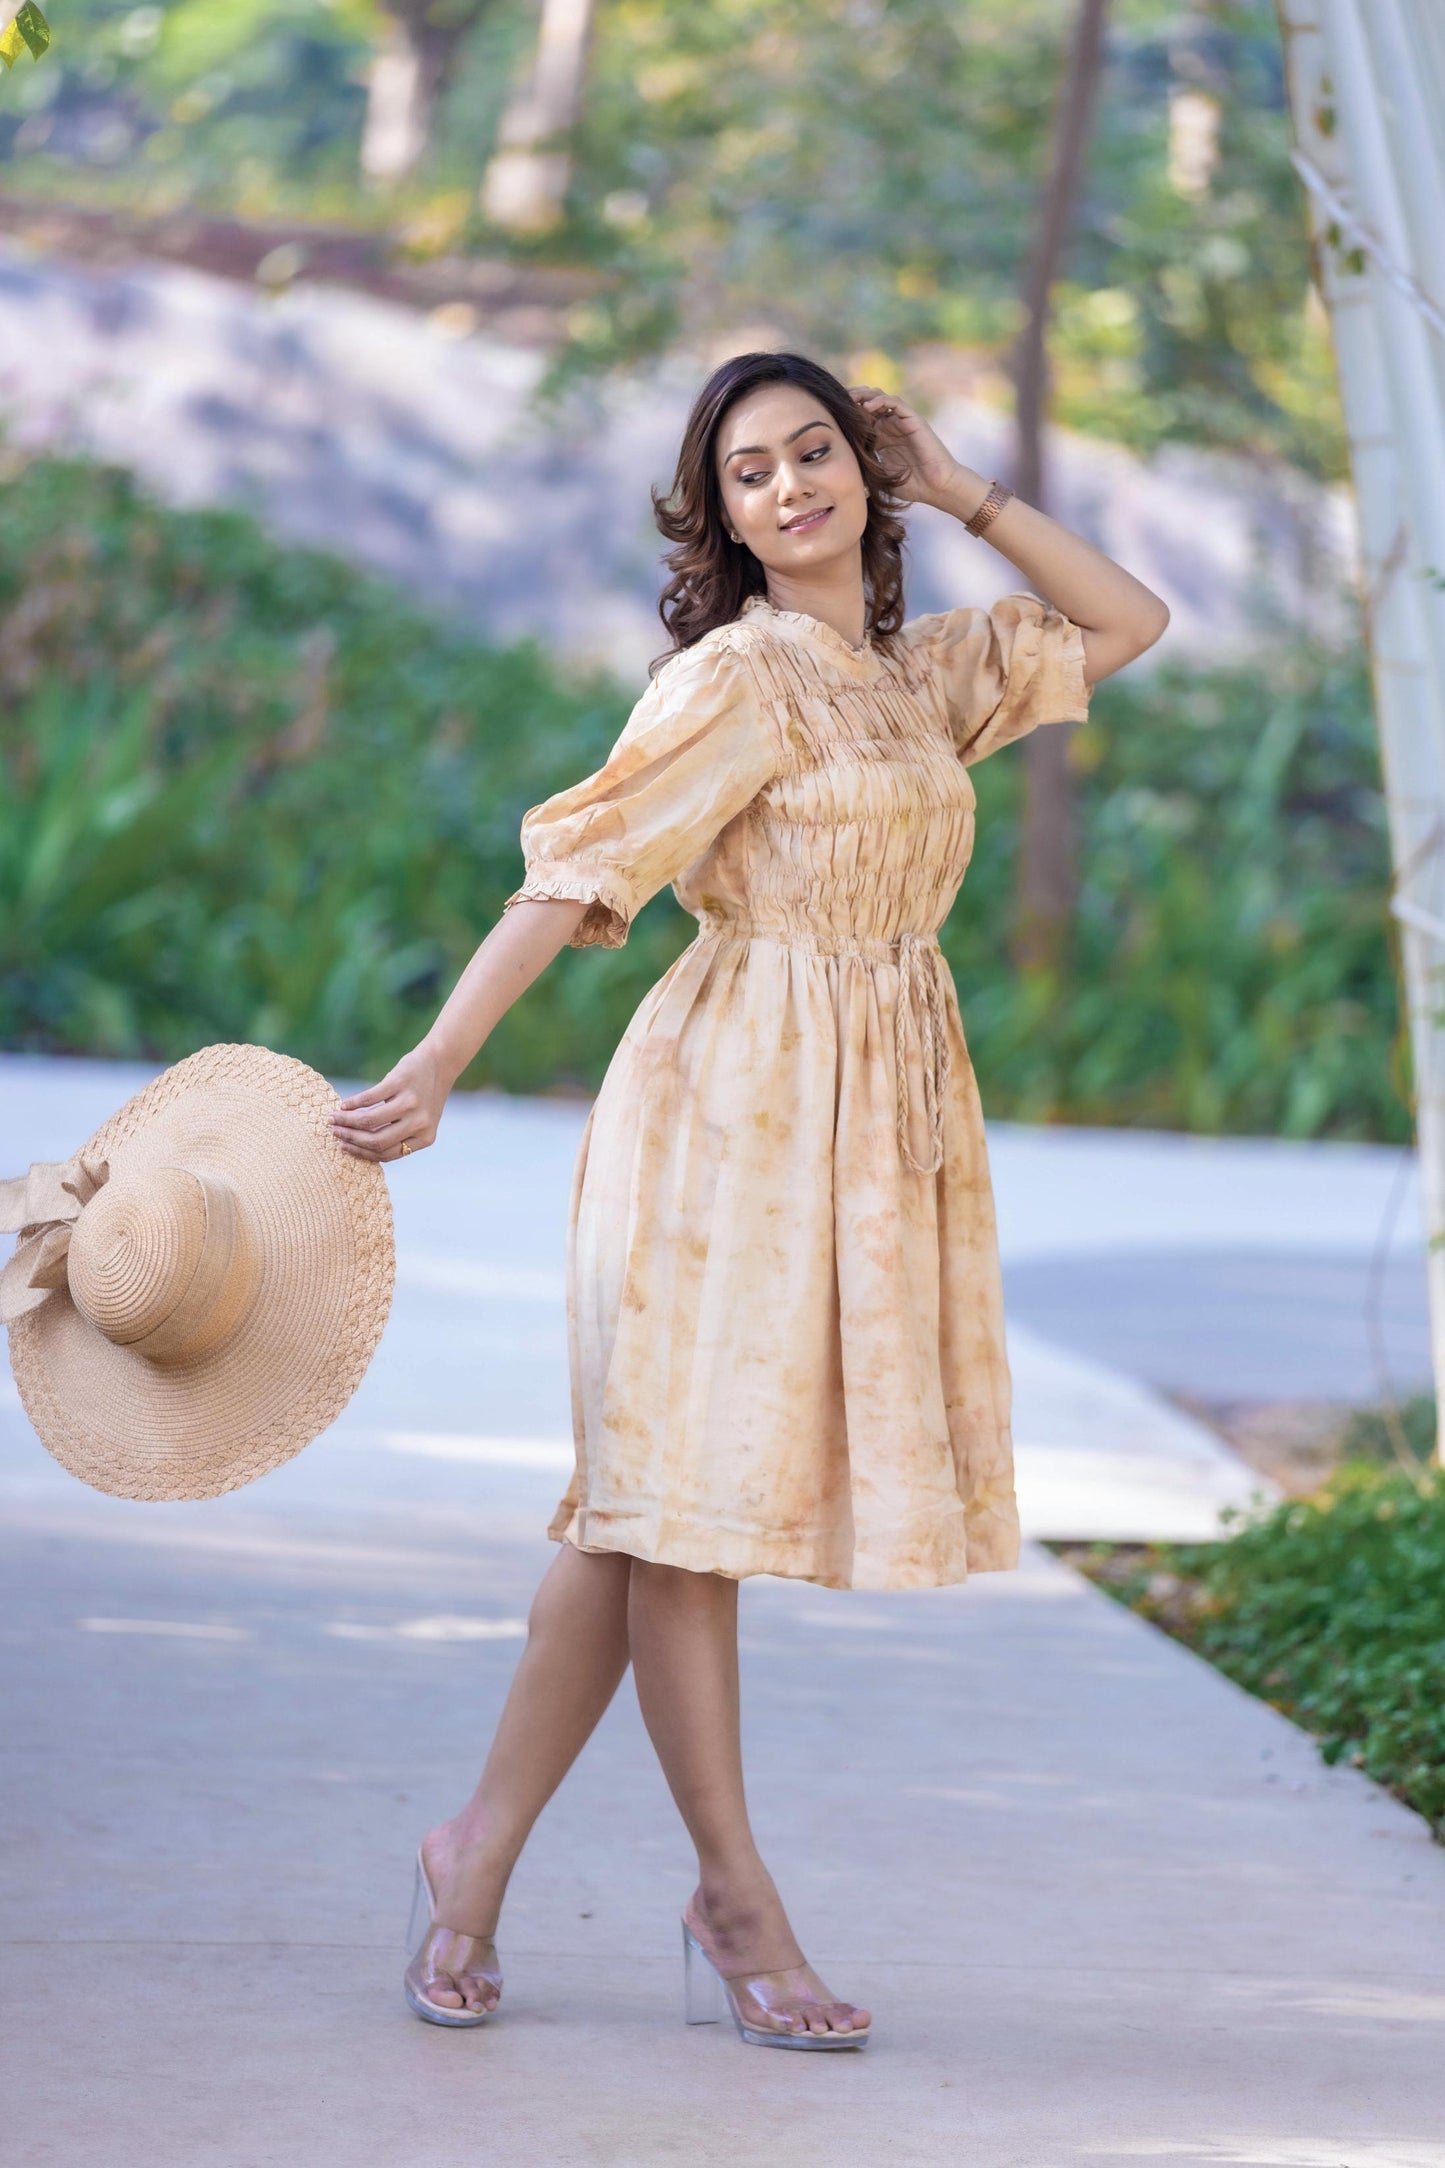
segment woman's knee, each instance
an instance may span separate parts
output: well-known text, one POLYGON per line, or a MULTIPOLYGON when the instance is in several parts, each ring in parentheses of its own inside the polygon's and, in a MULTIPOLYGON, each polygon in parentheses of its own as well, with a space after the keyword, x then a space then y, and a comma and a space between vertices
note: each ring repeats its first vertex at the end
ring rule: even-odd
POLYGON ((543 1577, 533 1597, 527 1618, 530 1631, 544 1626, 560 1613, 594 1614, 599 1607, 610 1610, 614 1605, 626 1606, 631 1559, 621 1553, 586 1552, 565 1542, 543 1577))
POLYGON ((681 1608, 708 1610, 728 1609, 736 1602, 737 1580, 712 1572, 695 1570, 639 1558, 632 1561, 631 1588, 634 1598, 638 1595, 681 1608))

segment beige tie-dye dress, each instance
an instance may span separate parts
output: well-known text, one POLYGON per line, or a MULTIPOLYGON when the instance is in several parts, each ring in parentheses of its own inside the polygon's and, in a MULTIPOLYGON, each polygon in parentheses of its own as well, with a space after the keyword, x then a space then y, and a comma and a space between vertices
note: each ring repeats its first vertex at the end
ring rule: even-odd
POLYGON ((567 1290, 576 1472, 548 1530, 555 1539, 737 1578, 765 1571, 847 1588, 927 1587, 1016 1564, 1018 1541, 996 1225, 980 1107, 952 980, 936 941, 971 857, 975 798, 969 765, 1038 725, 1088 715, 1080 628, 1031 594, 913 618, 893 645, 853 647, 821 621, 752 598, 741 617, 667 660, 637 704, 604 767, 525 814, 523 897, 587 900, 573 945, 621 946, 634 914, 669 881, 700 932, 640 1004, 613 1058, 581 1139, 570 1201, 567 1290))

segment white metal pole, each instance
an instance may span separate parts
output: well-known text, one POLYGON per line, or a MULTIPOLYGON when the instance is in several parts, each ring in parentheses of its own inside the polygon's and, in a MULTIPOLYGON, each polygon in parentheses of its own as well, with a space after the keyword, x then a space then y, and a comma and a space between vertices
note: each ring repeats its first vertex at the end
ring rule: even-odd
MULTIPOLYGON (((1360 22, 1354 0, 1279 0, 1299 168, 1308 184, 1317 275, 1331 318, 1359 517, 1362 586, 1381 741, 1416 1092, 1416 1126, 1428 1238, 1427 1269, 1437 1406, 1445 1406, 1445 981, 1445 765, 1445 684, 1426 576, 1415 454, 1426 431, 1445 452, 1445 408, 1435 394, 1432 364, 1414 342, 1434 336, 1408 294, 1414 268, 1398 215, 1390 231, 1355 229, 1379 211, 1376 188, 1366 188, 1359 160, 1381 157, 1380 132, 1369 125, 1344 126, 1339 94, 1345 69, 1360 66, 1360 22), (1389 349, 1399 335, 1413 343, 1405 363, 1389 349)), ((1367 97, 1373 70, 1354 88, 1367 97)))

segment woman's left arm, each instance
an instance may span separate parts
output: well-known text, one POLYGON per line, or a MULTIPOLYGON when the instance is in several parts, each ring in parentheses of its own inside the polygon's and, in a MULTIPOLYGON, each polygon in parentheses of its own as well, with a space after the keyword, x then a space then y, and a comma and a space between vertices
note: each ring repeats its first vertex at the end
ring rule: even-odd
MULTIPOLYGON (((1161 598, 1101 550, 1033 506, 1013 496, 987 525, 982 536, 1016 566, 1033 589, 1083 630, 1086 679, 1092 684, 1123 667, 1160 639, 1171 617, 1161 598)), ((879 453, 905 474, 900 494, 906 501, 930 504, 966 522, 978 511, 988 492, 990 480, 951 456, 929 424, 897 396, 872 387, 856 386, 852 394, 877 423, 879 453)))

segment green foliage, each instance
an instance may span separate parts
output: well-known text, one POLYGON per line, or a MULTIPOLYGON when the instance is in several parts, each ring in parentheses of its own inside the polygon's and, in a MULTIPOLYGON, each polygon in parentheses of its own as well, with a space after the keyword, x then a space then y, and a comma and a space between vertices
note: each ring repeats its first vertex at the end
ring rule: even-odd
MULTIPOLYGON (((516 833, 524 809, 605 756, 628 703, 606 683, 565 685, 532 646, 493 651, 399 606, 389 592, 323 556, 275 548, 241 515, 171 513, 144 502, 122 474, 76 462, 34 460, 10 474, 0 500, 0 1044, 172 1060, 209 1039, 260 1040, 336 1073, 378 1075, 423 1031, 522 871, 516 833)), ((526 1088, 598 1075, 605 1048, 683 941, 678 913, 654 916, 615 957, 569 952, 546 991, 513 1009, 466 1080, 526 1088)))
POLYGON ((1341 1459, 1346 1462, 1360 1462, 1420 1469, 1428 1463, 1434 1451, 1437 1432, 1436 1400, 1433 1393, 1418 1393, 1407 1398, 1398 1408, 1390 1407, 1358 1409, 1351 1415, 1341 1442, 1341 1459))
MULTIPOLYGON (((126 0, 70 0, 64 53, 24 83, 0 123, 6 185, 154 210, 188 207, 391 222, 403 235, 609 271, 607 290, 577 306, 548 387, 658 351, 683 331, 702 338, 752 324, 839 361, 866 354, 871 377, 935 342, 1002 359, 1018 324, 1017 296, 1048 156, 1050 123, 1076 0, 609 0, 601 6, 565 224, 539 242, 485 229, 474 196, 508 93, 536 38, 529 0, 496 0, 465 40, 424 171, 393 199, 363 186, 358 168, 368 66, 382 16, 375 0, 185 0, 139 8, 126 0)), ((1053 348, 1058 419, 1145 449, 1175 438, 1285 456, 1332 479, 1346 471, 1327 328, 1310 295, 1305 210, 1289 152, 1278 26, 1272 0, 1226 0, 1192 11, 1173 0, 1114 0, 1086 177, 1064 268, 1053 348), (1170 173, 1170 98, 1187 89, 1219 100, 1219 166, 1194 193, 1170 173)))
POLYGON ((23 52, 28 52, 32 60, 38 61, 51 46, 51 32, 47 20, 33 0, 27 0, 0 35, 0 58, 8 72, 23 52))
POLYGON ((1000 959, 1010 922, 1021 761, 1007 751, 975 769, 979 803, 976 854, 943 939, 989 1110, 1025 1119, 1134 1124, 1216 1132, 1408 1138, 1407 1081, 1391 1072, 1398 1004, 1385 927, 1388 845, 1366 671, 1362 656, 1297 648, 1282 637, 1254 663, 1201 670, 1178 664, 1103 682, 1072 748, 1080 768, 1082 892, 1072 968, 1065 979, 1016 977, 1000 959))
POLYGON ((43 194, 117 202, 146 212, 195 206, 256 216, 286 207, 297 181, 312 209, 337 212, 355 198, 356 151, 364 109, 363 70, 373 10, 362 0, 176 0, 174 5, 134 5, 132 0, 67 0, 66 39, 14 105, 13 134, 0 127, 0 156, 10 150, 5 182, 43 194))
MULTIPOLYGON (((617 292, 582 311, 572 357, 612 362, 636 346, 636 331, 616 320, 644 263, 677 291, 680 318, 711 330, 757 320, 836 358, 872 349, 894 358, 930 341, 1003 353, 1018 324, 1017 293, 1034 226, 1074 0, 721 0, 706 8, 679 8, 670 0, 617 0, 606 15, 580 140, 573 223, 563 242, 619 267, 617 292)), ((1119 0, 1112 10, 1085 181, 1070 240, 1054 347, 1057 418, 1144 449, 1174 438, 1282 454, 1331 477, 1345 470, 1326 327, 1310 296, 1305 213, 1292 167, 1277 18, 1271 0, 1230 0, 1190 16, 1173 0, 1119 0), (1170 98, 1186 88, 1219 102, 1218 167, 1195 194, 1170 173, 1170 98)))
MULTIPOLYGON (((0 480, 0 1044, 171 1059, 212 1038, 262 1040, 337 1073, 378 1075, 420 1035, 521 874, 517 827, 526 808, 601 764, 638 689, 569 681, 532 645, 494 650, 423 616, 336 560, 274 546, 242 515, 164 511, 120 474, 80 462, 31 459, 0 480)), ((1387 853, 1366 687, 1360 662, 1281 650, 1255 665, 1106 682, 1073 745, 1082 765, 1084 890, 1076 962, 1066 985, 1020 980, 1007 961, 1021 760, 1008 751, 979 766, 976 856, 944 937, 987 1106, 997 1116, 1312 1135, 1401 1137, 1409 1124, 1388 1072, 1396 1002, 1384 931, 1387 853)), ((597 1082, 633 1007, 694 931, 667 893, 650 905, 621 952, 568 951, 500 1026, 468 1078, 527 1090, 597 1082)))
POLYGON ((428 171, 398 199, 365 186, 358 168, 369 64, 384 22, 379 0, 181 0, 136 6, 133 0, 67 0, 67 36, 51 67, 0 115, 0 171, 8 188, 156 214, 196 209, 257 219, 305 217, 367 225, 408 222, 423 210, 427 227, 442 209, 449 237, 459 232, 518 60, 536 26, 529 0, 496 0, 466 39, 436 128, 428 171))
POLYGON ((1220 1545, 1155 1546, 1131 1576, 1109 1584, 1115 1594, 1176 1632, 1228 1675, 1317 1735, 1326 1762, 1348 1761, 1407 1800, 1445 1839, 1445 1468, 1409 1470, 1348 1463, 1312 1499, 1283 1503, 1246 1524, 1220 1545))

